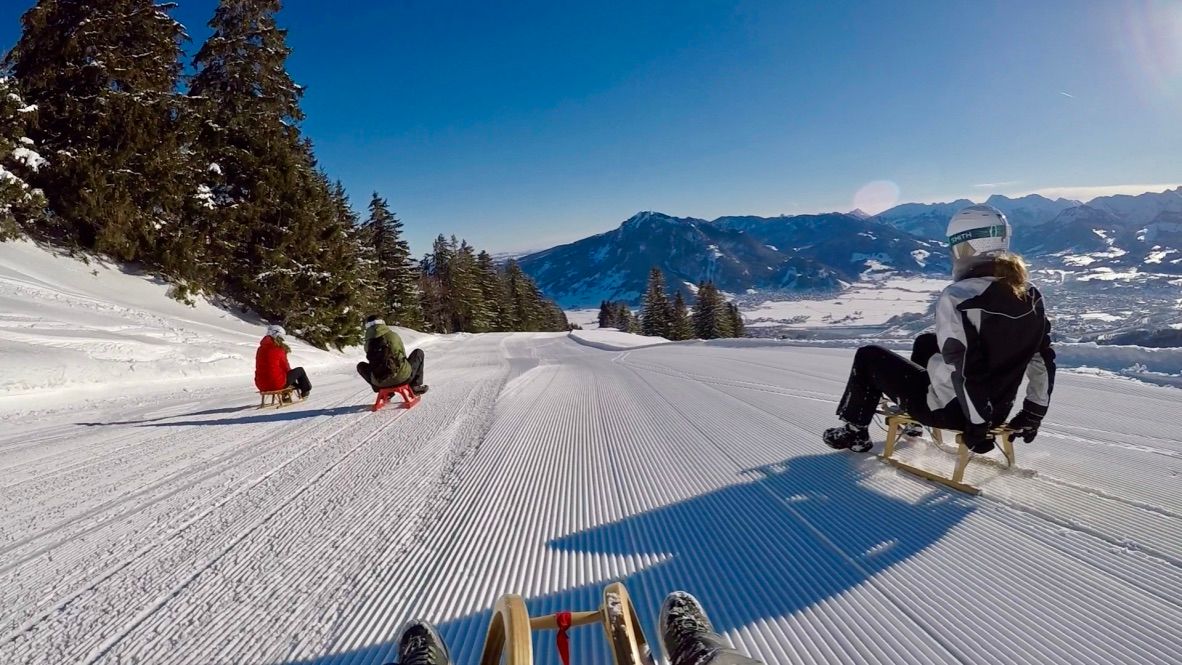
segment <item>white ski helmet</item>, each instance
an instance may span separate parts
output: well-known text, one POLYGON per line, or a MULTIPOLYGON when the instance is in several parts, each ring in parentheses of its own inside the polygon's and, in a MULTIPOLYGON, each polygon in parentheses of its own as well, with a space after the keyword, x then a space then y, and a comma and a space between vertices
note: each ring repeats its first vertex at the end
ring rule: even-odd
POLYGON ((951 219, 947 228, 948 241, 953 260, 953 278, 957 280, 962 279, 972 268, 998 256, 1009 253, 1012 228, 1004 214, 1000 210, 988 205, 974 205, 958 211, 951 219))
POLYGON ((277 339, 281 339, 285 337, 285 330, 282 326, 275 324, 267 326, 266 333, 267 336, 277 339))

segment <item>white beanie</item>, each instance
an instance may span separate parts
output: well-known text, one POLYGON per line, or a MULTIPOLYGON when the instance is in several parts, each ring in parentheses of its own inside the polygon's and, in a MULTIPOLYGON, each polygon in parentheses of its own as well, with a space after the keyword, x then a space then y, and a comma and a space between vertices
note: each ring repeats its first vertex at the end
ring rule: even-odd
POLYGON ((267 326, 266 335, 273 338, 280 339, 286 336, 285 330, 282 326, 275 324, 267 326))

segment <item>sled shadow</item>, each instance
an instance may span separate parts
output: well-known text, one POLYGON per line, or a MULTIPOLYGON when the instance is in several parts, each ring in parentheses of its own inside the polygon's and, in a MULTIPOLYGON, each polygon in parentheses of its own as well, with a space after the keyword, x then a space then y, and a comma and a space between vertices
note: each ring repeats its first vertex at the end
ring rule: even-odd
POLYGON ((242 425, 275 422, 293 421, 324 416, 337 416, 371 411, 371 405, 361 404, 321 409, 303 409, 298 404, 281 409, 269 408, 259 410, 255 407, 246 407, 258 412, 254 415, 231 418, 203 420, 176 420, 168 419, 168 422, 149 422, 137 426, 142 427, 170 427, 242 425))
POLYGON ((180 418, 188 418, 211 415, 218 415, 241 412, 256 409, 254 406, 238 406, 212 409, 196 412, 136 420, 120 421, 102 422, 82 422, 75 425, 91 427, 122 425, 137 425, 160 422, 180 418))
MULTIPOLYGON (((688 590, 702 601, 718 631, 726 632, 760 621, 787 616, 863 586, 871 577, 929 548, 974 510, 973 502, 937 487, 915 502, 889 497, 862 484, 881 467, 844 452, 803 457, 745 471, 743 481, 714 491, 550 541, 546 546, 561 553, 624 556, 634 561, 657 561, 624 578, 653 649, 660 649, 655 619, 665 595, 676 589, 688 590)), ((491 612, 487 610, 437 624, 458 665, 477 663, 491 612)), ((531 616, 573 609, 591 609, 599 606, 606 579, 548 595, 526 599, 531 616)), ((395 661, 396 635, 389 635, 383 643, 341 654, 293 662, 308 665, 339 663, 378 665, 395 661)), ((572 662, 611 662, 600 629, 572 632, 572 662)), ((553 633, 535 633, 535 662, 558 662, 553 633)), ((557 557, 548 582, 559 581, 577 565, 571 558, 557 557)), ((432 589, 406 590, 416 596, 432 589)), ((489 593, 514 591, 495 587, 489 593)))

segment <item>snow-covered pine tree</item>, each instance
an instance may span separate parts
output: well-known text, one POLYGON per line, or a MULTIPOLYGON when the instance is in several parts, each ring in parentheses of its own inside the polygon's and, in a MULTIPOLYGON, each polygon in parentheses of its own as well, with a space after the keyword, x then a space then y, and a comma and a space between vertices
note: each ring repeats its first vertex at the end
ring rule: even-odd
POLYGON ((196 72, 190 87, 191 102, 202 110, 203 119, 197 149, 214 214, 212 247, 224 248, 229 254, 219 259, 223 289, 270 320, 283 320, 290 331, 323 345, 350 331, 333 329, 341 319, 319 308, 339 306, 341 287, 323 284, 348 252, 349 234, 336 222, 329 184, 317 171, 310 142, 302 138, 297 124, 304 118, 299 106, 302 89, 293 82, 285 68, 289 52, 285 31, 275 24, 280 0, 222 0, 209 24, 213 31, 194 59, 196 72), (298 314, 290 314, 293 303, 299 303, 298 314))
POLYGON ((403 236, 403 223, 391 212, 387 201, 374 191, 369 206, 369 215, 364 224, 365 234, 373 242, 373 252, 382 293, 382 311, 388 323, 420 330, 424 325, 419 284, 420 270, 411 257, 409 244, 403 236))
POLYGON ((536 329, 540 317, 529 286, 529 279, 521 269, 516 260, 510 259, 505 266, 505 289, 508 300, 505 307, 507 314, 506 319, 510 330, 524 331, 536 329))
MULTIPOLYGON (((38 123, 27 131, 49 162, 30 176, 30 184, 43 190, 54 216, 62 222, 56 228, 61 240, 82 245, 121 259, 162 263, 161 246, 175 251, 190 236, 183 225, 186 207, 194 204, 197 183, 187 146, 190 136, 185 123, 184 100, 177 87, 181 72, 182 43, 188 39, 182 26, 169 16, 170 4, 157 5, 153 0, 106 0, 100 3, 77 0, 40 0, 22 16, 23 35, 4 61, 18 83, 25 100, 38 108, 38 123)), ((196 243, 181 250, 198 250, 196 243)))
MULTIPOLYGON (((350 237, 353 245, 357 263, 356 269, 359 293, 359 306, 366 315, 385 311, 385 287, 379 276, 379 267, 376 248, 371 226, 366 223, 356 223, 356 216, 350 205, 349 213, 353 215, 354 225, 350 231, 350 237)), ((343 187, 338 181, 337 188, 343 192, 343 187)), ((416 295, 418 281, 415 273, 416 295)))
POLYGON ((694 338, 694 331, 687 305, 685 302, 682 292, 678 290, 673 301, 672 308, 671 334, 670 339, 677 341, 682 341, 694 338))
MULTIPOLYGON (((452 269, 450 273, 450 290, 453 297, 454 310, 453 314, 454 328, 459 331, 472 332, 489 332, 493 324, 491 311, 485 304, 481 285, 482 277, 480 273, 475 250, 467 241, 463 240, 456 247, 452 269)), ((453 235, 452 239, 453 247, 456 239, 453 235)))
POLYGON ((508 300, 504 282, 496 264, 491 255, 486 251, 481 251, 477 256, 477 265, 480 287, 489 320, 489 331, 503 331, 508 330, 505 324, 505 306, 508 300))
POLYGON ((331 186, 326 175, 318 171, 314 189, 309 198, 311 202, 320 202, 319 190, 330 192, 322 207, 306 219, 317 224, 314 248, 308 248, 302 253, 317 267, 316 271, 296 272, 293 285, 300 298, 286 310, 286 321, 306 340, 314 344, 339 348, 360 343, 363 319, 366 313, 363 308, 358 256, 350 235, 357 218, 351 207, 343 185, 331 186))
POLYGON ((694 335, 700 339, 715 339, 726 336, 726 320, 725 303, 720 294, 712 282, 702 282, 699 286, 692 316, 694 331, 694 335))
POLYGON ((650 272, 641 315, 641 333, 648 336, 670 337, 672 335, 671 328, 671 307, 665 291, 665 282, 661 270, 657 267, 653 267, 650 272))
POLYGON ((615 303, 614 309, 615 311, 614 322, 616 328, 624 332, 632 332, 635 322, 633 314, 627 304, 623 301, 615 303))
POLYGON ((37 107, 25 104, 18 92, 12 78, 0 77, 0 241, 16 237, 24 230, 34 230, 44 220, 46 203, 43 194, 28 184, 27 179, 45 165, 45 160, 36 150, 36 144, 27 135, 28 127, 35 119, 37 107))

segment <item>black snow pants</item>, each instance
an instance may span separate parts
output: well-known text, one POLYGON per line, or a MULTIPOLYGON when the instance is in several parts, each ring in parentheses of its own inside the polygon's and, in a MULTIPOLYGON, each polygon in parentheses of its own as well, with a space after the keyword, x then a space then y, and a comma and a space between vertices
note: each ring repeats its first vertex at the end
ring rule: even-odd
MULTIPOLYGON (((424 385, 425 357, 424 352, 420 349, 414 349, 407 357, 407 361, 411 368, 411 376, 407 383, 413 388, 424 385)), ((389 386, 378 386, 374 385, 372 373, 368 362, 360 362, 356 367, 358 372, 373 388, 374 392, 378 392, 383 387, 393 387, 393 385, 389 386)))
POLYGON ((309 393, 312 387, 306 372, 301 366, 288 370, 286 386, 295 388, 303 395, 309 393))
POLYGON ((926 425, 949 429, 963 429, 964 417, 957 400, 935 411, 927 404, 927 395, 931 382, 926 367, 927 361, 939 350, 935 333, 920 335, 914 342, 910 361, 881 346, 867 346, 858 348, 845 392, 838 406, 837 415, 844 421, 857 426, 868 426, 873 418, 882 396, 886 396, 900 405, 913 418, 926 425))

